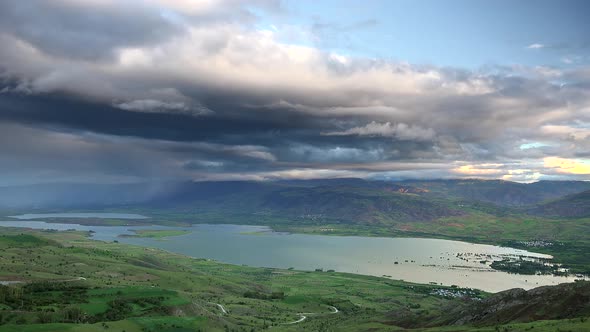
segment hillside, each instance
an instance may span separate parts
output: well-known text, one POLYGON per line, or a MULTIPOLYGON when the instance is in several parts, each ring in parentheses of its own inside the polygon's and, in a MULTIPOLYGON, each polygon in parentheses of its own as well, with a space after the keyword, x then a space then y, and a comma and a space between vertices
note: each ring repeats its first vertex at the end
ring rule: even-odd
POLYGON ((482 299, 478 298, 463 297, 456 301, 445 303, 442 309, 443 314, 425 315, 420 316, 409 310, 393 310, 388 314, 391 325, 400 326, 407 328, 442 327, 461 326, 461 332, 468 327, 482 327, 499 326, 509 324, 571 319, 590 316, 590 282, 576 282, 567 284, 540 287, 526 291, 522 289, 512 289, 490 295, 482 299))
POLYGON ((590 217, 590 190, 567 196, 563 198, 552 201, 542 204, 531 210, 532 213, 549 216, 560 217, 568 217, 583 218, 590 217))
POLYGON ((513 207, 530 205, 584 191, 590 189, 590 182, 580 181, 541 181, 529 184, 498 180, 464 179, 466 180, 416 180, 399 182, 402 184, 426 190, 432 194, 449 198, 455 198, 473 201, 479 201, 491 203, 501 206, 513 207))
POLYGON ((230 216, 271 216, 301 221, 310 221, 324 220, 351 223, 368 223, 419 220, 431 220, 443 217, 464 215, 464 213, 443 199, 433 199, 418 195, 424 191, 416 188, 379 181, 367 181, 359 179, 323 180, 278 182, 245 182, 241 181, 165 183, 158 187, 145 184, 121 185, 73 185, 69 192, 66 185, 49 185, 11 188, 11 187, 0 188, 0 202, 5 206, 11 206, 22 209, 33 208, 45 209, 66 208, 113 208, 120 207, 138 209, 157 209, 161 211, 176 212, 189 216, 193 214, 212 216, 220 216, 222 220, 230 216))
POLYGON ((170 332, 195 331, 258 331, 270 329, 277 331, 386 331, 415 328, 419 331, 493 331, 497 327, 504 331, 554 331, 584 331, 588 329, 590 282, 538 288, 530 291, 512 290, 496 294, 487 294, 480 291, 435 285, 422 285, 382 278, 334 272, 311 272, 230 265, 204 259, 195 259, 155 249, 90 240, 81 232, 49 232, 5 228, 0 239, 0 259, 3 263, 0 279, 9 285, 0 285, 0 331, 37 332, 87 331, 170 332))
MULTIPOLYGON (((370 327, 385 331, 390 327, 381 322, 389 310, 408 310, 420 314, 424 311, 441 314, 440 308, 454 300, 432 294, 436 290, 449 287, 426 285, 416 287, 410 283, 373 277, 333 272, 311 272, 230 265, 204 259, 195 259, 155 249, 89 240, 81 232, 43 232, 18 229, 4 229, 0 241, 0 259, 3 263, 0 281, 19 281, 5 286, 0 284, 0 331, 125 331, 129 332, 184 331, 255 331, 266 330, 272 326, 275 331, 357 331, 370 327), (307 320, 295 324, 304 311, 307 320), (29 240, 23 245, 15 245, 15 240, 29 240)), ((472 296, 481 296, 482 292, 474 291, 472 296)))
POLYGON ((492 180, 433 180, 392 182, 384 181, 372 181, 351 178, 347 179, 304 180, 259 182, 237 181, 205 182, 174 182, 119 184, 50 184, 0 188, 0 208, 7 210, 18 210, 27 212, 66 209, 100 210, 104 209, 147 210, 163 215, 176 214, 182 222, 220 222, 237 217, 249 219, 251 223, 258 223, 264 216, 266 224, 278 219, 299 223, 315 223, 319 222, 392 225, 401 222, 435 221, 442 218, 472 215, 503 217, 521 214, 528 211, 536 215, 566 216, 577 217, 590 215, 582 193, 530 209, 531 205, 590 189, 590 183, 578 181, 545 181, 529 184, 492 180))
POLYGON ((387 188, 363 188, 344 186, 322 186, 310 188, 292 188, 275 191, 263 198, 262 207, 278 213, 284 213, 302 218, 321 218, 336 219, 348 222, 365 222, 420 221, 432 220, 443 217, 462 215, 466 213, 451 206, 450 202, 429 199, 421 196, 404 192, 400 192, 398 186, 387 188))
POLYGON ((590 316, 590 282, 578 282, 553 286, 540 287, 527 291, 520 289, 513 289, 498 293, 485 299, 454 310, 447 315, 450 319, 446 324, 453 325, 491 325, 518 322, 530 322, 538 320, 551 320, 590 316))

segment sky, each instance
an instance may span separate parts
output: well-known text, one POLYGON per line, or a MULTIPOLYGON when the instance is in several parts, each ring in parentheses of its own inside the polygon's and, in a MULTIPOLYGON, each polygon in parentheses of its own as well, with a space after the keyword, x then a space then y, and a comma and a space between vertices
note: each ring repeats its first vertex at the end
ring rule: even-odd
POLYGON ((485 178, 524 182, 543 180, 590 180, 590 12, 589 1, 423 0, 310 1, 304 0, 35 0, 0 2, 0 186, 56 182, 79 183, 110 183, 155 181, 264 180, 357 177, 375 179, 485 178))

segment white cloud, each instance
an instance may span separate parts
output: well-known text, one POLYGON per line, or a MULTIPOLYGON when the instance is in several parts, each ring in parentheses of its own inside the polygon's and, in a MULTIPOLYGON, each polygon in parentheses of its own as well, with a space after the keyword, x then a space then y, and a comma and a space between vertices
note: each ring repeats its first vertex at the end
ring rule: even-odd
POLYGON ((184 102, 164 101, 152 99, 141 99, 139 100, 133 100, 128 102, 116 103, 113 105, 116 107, 124 110, 151 113, 182 113, 196 116, 209 114, 214 112, 204 106, 199 104, 195 105, 189 105, 184 102))
POLYGON ((431 128, 422 128, 418 126, 408 125, 404 123, 393 124, 389 122, 383 123, 373 121, 365 126, 352 128, 342 131, 327 132, 322 135, 331 136, 362 136, 385 137, 390 137, 402 140, 408 140, 425 141, 432 140, 435 136, 435 131, 431 128))
MULTIPOLYGON (((316 126, 294 123, 287 124, 317 139, 318 132, 331 138, 322 139, 339 142, 326 146, 315 146, 311 143, 299 152, 322 162, 364 158, 367 164, 398 156, 384 148, 366 145, 355 145, 353 141, 364 142, 363 137, 392 138, 398 141, 418 141, 426 149, 409 153, 392 146, 402 157, 428 160, 437 165, 447 160, 471 160, 475 166, 507 157, 518 159, 524 155, 542 158, 550 152, 565 158, 589 154, 589 127, 576 126, 574 121, 590 121, 589 68, 580 66, 570 70, 547 67, 494 68, 489 71, 412 65, 402 62, 361 58, 326 52, 316 48, 288 42, 279 36, 283 26, 270 30, 257 30, 258 25, 249 24, 248 12, 239 0, 176 1, 150 0, 141 4, 158 9, 138 12, 136 16, 146 15, 149 27, 153 19, 166 27, 174 21, 168 33, 144 40, 140 28, 131 40, 122 35, 107 45, 115 45, 112 56, 93 61, 67 54, 60 48, 8 29, 0 34, 0 74, 20 81, 0 93, 70 93, 109 104, 130 112, 156 112, 202 116, 214 112, 203 105, 220 99, 229 104, 228 110, 212 107, 220 119, 231 119, 234 129, 266 121, 264 111, 268 111, 268 118, 281 118, 284 109, 311 120, 316 126), (527 142, 544 142, 558 148, 520 149, 527 142), (235 19, 234 5, 241 8, 242 19, 235 19)), ((280 154, 239 132, 241 145, 200 145, 209 153, 220 151, 257 160, 280 162, 280 154)), ((84 13, 85 4, 111 8, 103 13, 116 13, 119 2, 112 0, 96 0, 80 2, 61 0, 71 5, 73 14, 84 13)), ((95 44, 78 42, 65 44, 75 50, 84 44, 83 56, 91 56, 95 44)), ((473 166, 457 170, 484 174, 492 172, 473 166)), ((540 49, 552 46, 533 43, 527 49, 540 49)), ((389 145, 414 143, 387 141, 389 145)), ((88 32, 104 32, 101 26, 88 32)), ((298 141, 286 146, 304 145, 298 141)), ((81 30, 79 38, 87 37, 81 30)))
POLYGON ((181 111, 187 111, 188 107, 184 103, 180 102, 167 102, 151 99, 145 99, 141 100, 135 100, 123 103, 115 104, 116 107, 126 110, 146 112, 160 112, 164 110, 181 111))
POLYGON ((590 139, 590 127, 577 127, 565 125, 545 125, 540 128, 540 131, 546 135, 561 139, 568 141, 572 140, 576 141, 581 140, 586 140, 590 139))
POLYGON ((534 43, 529 45, 526 47, 529 49, 541 49, 546 47, 546 45, 538 43, 534 43))

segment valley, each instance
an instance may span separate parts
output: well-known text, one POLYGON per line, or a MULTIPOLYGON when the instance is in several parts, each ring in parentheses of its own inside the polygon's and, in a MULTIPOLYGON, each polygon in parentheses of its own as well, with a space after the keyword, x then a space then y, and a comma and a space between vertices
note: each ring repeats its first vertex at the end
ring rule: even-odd
POLYGON ((590 326, 584 316, 589 314, 590 307, 583 297, 590 292, 590 283, 582 282, 546 288, 544 292, 507 292, 494 295, 480 291, 433 285, 422 285, 380 278, 335 272, 310 272, 286 269, 251 268, 192 258, 159 250, 123 244, 87 240, 87 233, 74 231, 52 232, 4 228, 0 240, 1 278, 21 282, 8 286, 0 286, 2 301, 0 331, 249 331, 253 330, 308 331, 398 330, 402 328, 424 331, 493 331, 499 328, 509 331, 522 331, 533 328, 541 332, 564 328, 574 331, 583 331, 590 326), (557 292, 567 305, 554 302, 550 311, 543 299, 557 292), (489 304, 501 310, 480 317, 478 312, 483 312, 489 304), (529 305, 523 308, 520 299, 530 297, 529 305), (505 310, 518 314, 506 315, 505 310), (505 304, 498 308, 497 300, 505 304))
MULTIPOLYGON (((589 243, 590 219, 584 216, 584 191, 587 183, 545 183, 536 186, 476 180, 395 183, 352 179, 279 182, 272 183, 228 182, 182 184, 144 201, 107 203, 99 199, 72 206, 58 204, 60 194, 48 206, 14 206, 2 208, 1 255, 4 304, 1 310, 0 331, 256 331, 260 330, 293 331, 384 331, 406 329, 421 331, 552 331, 562 329, 581 332, 589 328, 588 282, 580 281, 590 270, 589 243), (550 276, 559 270, 529 263, 517 265, 520 259, 536 255, 566 272, 567 277, 550 276), (561 300, 570 302, 549 308, 545 303, 555 293, 572 295, 561 300), (576 204, 576 216, 564 215, 556 205, 576 204), (418 249, 434 245, 438 240, 444 246, 432 250, 418 249), (524 293, 509 288, 533 289, 524 293), (64 299, 48 302, 48 296, 64 299), (524 298, 531 306, 520 307, 524 298), (492 314, 488 306, 501 309, 492 314), (550 205, 552 213, 541 212, 550 205), (473 195, 479 189, 486 195, 473 195), (491 267, 505 272, 492 272, 491 267)), ((130 192, 119 186, 107 189, 113 195, 99 194, 115 199, 117 194, 131 196, 137 185, 130 192)))

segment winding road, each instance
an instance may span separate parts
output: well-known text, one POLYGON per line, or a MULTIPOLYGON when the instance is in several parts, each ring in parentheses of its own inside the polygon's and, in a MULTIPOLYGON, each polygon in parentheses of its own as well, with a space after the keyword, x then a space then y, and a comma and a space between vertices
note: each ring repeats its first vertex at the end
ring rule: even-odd
MULTIPOLYGON (((284 323, 281 325, 290 325, 300 323, 306 320, 309 317, 306 315, 323 315, 327 313, 297 313, 300 317, 298 320, 290 322, 284 323)), ((210 302, 210 304, 214 304, 215 305, 221 310, 223 315, 227 315, 228 311, 226 309, 222 304, 210 302)), ((339 312, 340 312, 336 307, 332 306, 327 306, 330 308, 331 312, 326 314, 335 314, 339 312)), ((195 304, 197 303, 192 302, 195 304)))
MULTIPOLYGON (((284 323, 281 325, 290 325, 300 323, 304 321, 308 318, 306 315, 321 315, 324 313, 298 313, 297 315, 301 316, 300 317, 298 320, 291 322, 284 323)), ((340 312, 337 308, 333 306, 329 306, 329 307, 331 311, 329 314, 335 314, 339 312, 340 312)))

